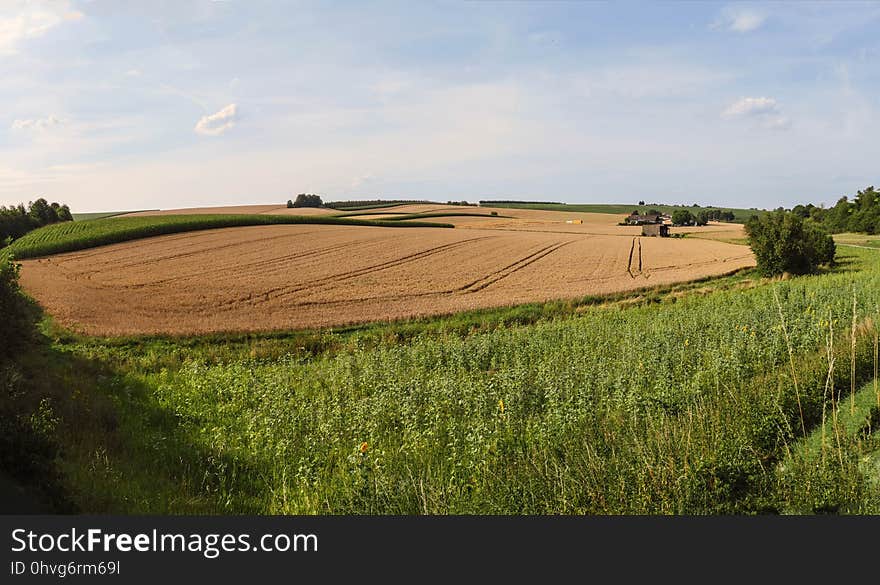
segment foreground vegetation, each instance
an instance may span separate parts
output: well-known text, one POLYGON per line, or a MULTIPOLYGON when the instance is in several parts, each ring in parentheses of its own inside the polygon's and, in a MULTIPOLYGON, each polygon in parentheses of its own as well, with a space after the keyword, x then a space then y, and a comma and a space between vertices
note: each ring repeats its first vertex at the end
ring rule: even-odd
POLYGON ((745 274, 701 285, 541 310, 515 308, 418 322, 289 335, 166 339, 101 340, 75 337, 44 322, 42 342, 20 356, 10 383, 30 410, 21 420, 61 452, 51 456, 67 498, 79 509, 92 512, 209 513, 656 513, 879 512, 876 467, 878 411, 867 405, 876 366, 878 307, 880 303, 880 255, 874 250, 841 247, 839 267, 822 275, 774 281, 745 274), (809 446, 820 428, 826 432, 825 458, 815 459, 809 446), (852 423, 844 420, 853 395, 852 423))
POLYGON ((82 222, 72 222, 51 225, 32 232, 17 240, 5 249, 5 253, 14 255, 17 260, 77 250, 153 236, 209 229, 229 227, 287 224, 317 224, 398 227, 454 227, 450 224, 428 222, 367 220, 343 218, 322 215, 304 216, 282 215, 206 214, 202 215, 175 215, 103 218, 82 222))

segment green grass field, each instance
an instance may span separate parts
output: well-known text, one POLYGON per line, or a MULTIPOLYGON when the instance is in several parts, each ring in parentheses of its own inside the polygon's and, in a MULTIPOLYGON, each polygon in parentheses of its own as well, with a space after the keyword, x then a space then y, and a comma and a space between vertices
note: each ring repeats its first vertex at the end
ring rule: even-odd
POLYGON ((81 222, 68 222, 53 224, 30 232, 2 250, 3 254, 10 254, 18 260, 83 249, 142 238, 175 233, 230 227, 289 224, 315 224, 392 227, 454 227, 449 224, 407 221, 361 220, 329 216, 251 215, 218 214, 214 215, 178 215, 102 218, 81 222))
POLYGON ((644 213, 652 209, 670 214, 679 209, 685 209, 695 214, 703 210, 716 209, 723 211, 732 211, 735 216, 734 222, 743 223, 753 215, 760 215, 767 212, 765 210, 732 208, 726 207, 706 206, 700 207, 669 205, 655 205, 649 204, 641 206, 630 204, 592 204, 512 203, 494 203, 487 201, 484 206, 488 207, 534 209, 556 211, 620 214, 628 214, 637 209, 644 213))
POLYGON ((29 394, 36 428, 65 448, 57 455, 62 487, 73 505, 82 511, 126 513, 655 513, 880 512, 874 470, 879 445, 875 432, 849 432, 819 466, 808 455, 817 429, 848 408, 851 388, 860 389, 848 430, 877 424, 867 403, 876 366, 876 326, 880 304, 880 252, 844 247, 837 269, 821 275, 784 280, 762 279, 748 272, 718 280, 579 303, 535 305, 408 322, 286 334, 137 339, 79 338, 44 322, 45 342, 23 360, 23 371, 40 391, 29 394), (833 341, 834 366, 829 377, 828 342, 833 341), (851 344, 854 299, 856 338, 851 344))

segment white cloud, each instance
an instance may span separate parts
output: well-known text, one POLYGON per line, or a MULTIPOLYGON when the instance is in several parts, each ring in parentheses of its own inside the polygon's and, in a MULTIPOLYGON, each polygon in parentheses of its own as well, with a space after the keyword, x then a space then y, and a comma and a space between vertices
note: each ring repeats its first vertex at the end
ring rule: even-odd
POLYGON ((745 116, 759 116, 778 112, 778 107, 777 102, 774 98, 760 97, 747 97, 739 100, 728 107, 723 113, 724 117, 745 116))
POLYGON ((140 77, 142 74, 140 70, 135 68, 131 69, 130 69, 125 72, 125 76, 132 77, 140 77))
POLYGON ((723 10, 718 20, 712 24, 712 28, 723 28, 734 32, 743 33, 751 32, 763 26, 767 19, 767 15, 755 9, 744 7, 729 7, 723 10))
POLYGON ((237 104, 230 104, 217 112, 203 117, 197 123, 194 130, 200 134, 212 136, 219 136, 234 126, 237 120, 237 104))
POLYGON ((44 1, 10 2, 7 6, 6 2, 0 12, 0 55, 16 54, 20 42, 30 39, 41 37, 51 29, 65 21, 72 21, 82 19, 83 13, 73 10, 68 0, 48 0, 44 1))
POLYGON ((727 107, 722 113, 722 117, 731 118, 749 118, 757 121, 762 126, 769 129, 786 129, 790 127, 791 123, 789 119, 783 115, 776 100, 772 98, 764 97, 744 97, 727 107))
POLYGON ((53 115, 51 115, 45 118, 31 119, 15 119, 11 125, 11 128, 15 130, 42 130, 63 124, 63 121, 53 115))

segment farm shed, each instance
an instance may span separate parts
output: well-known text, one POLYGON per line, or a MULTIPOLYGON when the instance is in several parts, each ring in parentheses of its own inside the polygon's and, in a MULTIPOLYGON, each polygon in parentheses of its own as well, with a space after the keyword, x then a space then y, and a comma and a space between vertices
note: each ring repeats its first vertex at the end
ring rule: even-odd
POLYGON ((662 224, 647 224, 642 226, 642 236, 650 236, 669 237, 669 226, 662 224))
POLYGON ((656 213, 649 213, 644 215, 640 214, 636 211, 633 211, 630 215, 625 218, 625 223, 629 225, 633 225, 656 224, 661 222, 661 215, 656 213))

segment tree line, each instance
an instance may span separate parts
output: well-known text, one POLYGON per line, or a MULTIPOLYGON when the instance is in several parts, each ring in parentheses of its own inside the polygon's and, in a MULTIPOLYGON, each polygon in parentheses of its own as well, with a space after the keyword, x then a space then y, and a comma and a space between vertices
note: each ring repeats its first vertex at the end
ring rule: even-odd
POLYGON ((29 203, 27 208, 22 204, 15 206, 0 206, 0 247, 5 246, 29 232, 43 226, 55 223, 74 220, 68 206, 55 202, 49 203, 45 198, 40 198, 35 201, 29 203))
POLYGON ((852 232, 863 232, 869 234, 880 234, 880 193, 872 185, 860 191, 851 199, 846 196, 841 197, 834 206, 830 208, 818 207, 812 204, 802 205, 797 205, 790 211, 803 219, 809 218, 822 226, 831 233, 852 232))
POLYGON ((731 211, 723 211, 719 209, 710 209, 704 210, 694 213, 686 209, 677 209, 672 213, 671 218, 674 225, 690 225, 703 226, 707 225, 709 221, 724 221, 728 222, 735 220, 735 214, 731 211))

